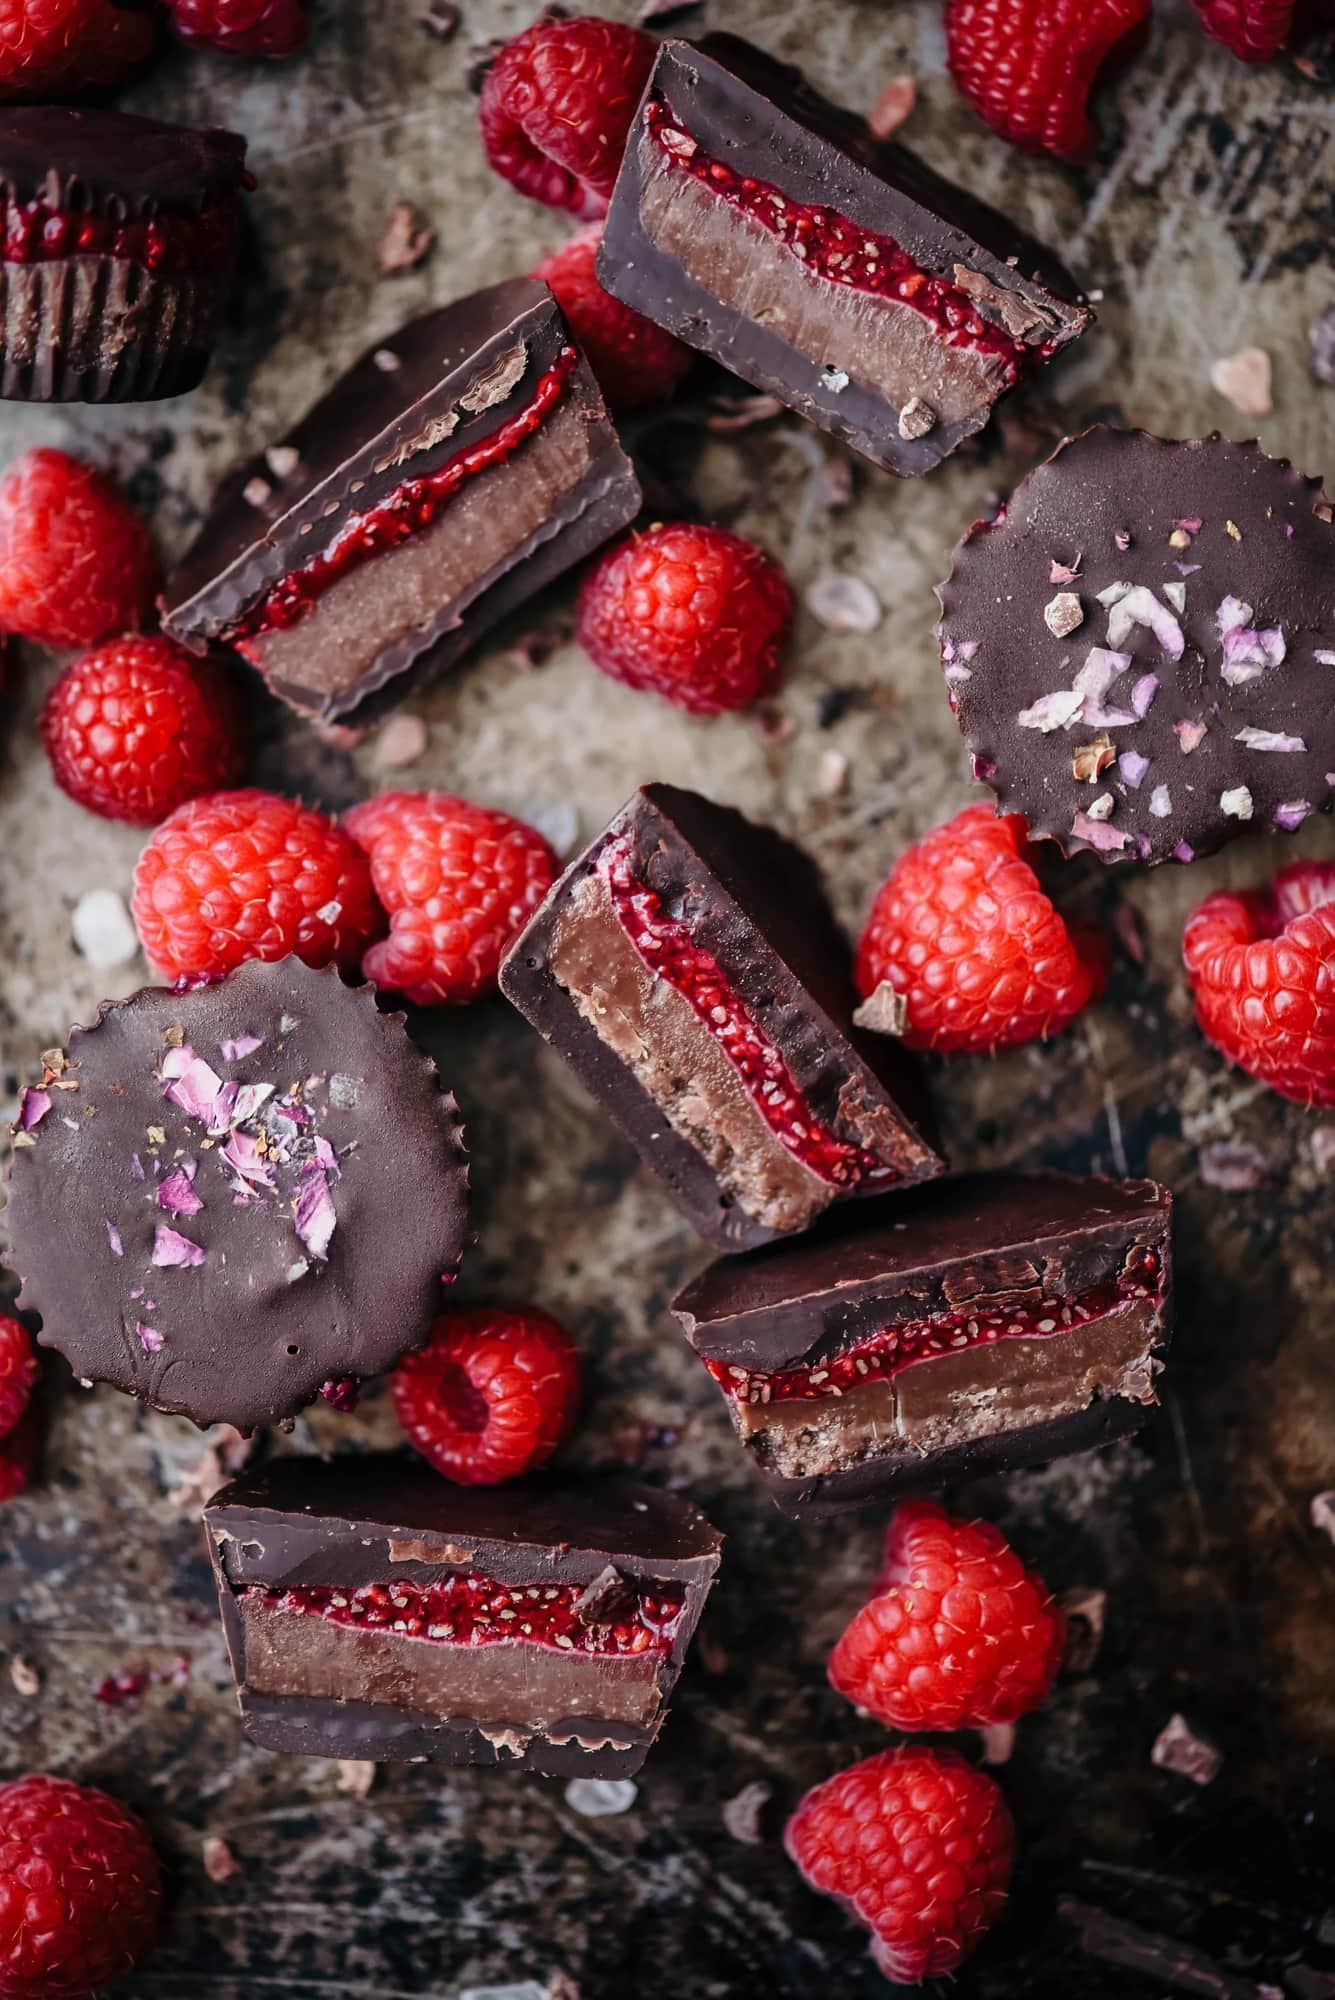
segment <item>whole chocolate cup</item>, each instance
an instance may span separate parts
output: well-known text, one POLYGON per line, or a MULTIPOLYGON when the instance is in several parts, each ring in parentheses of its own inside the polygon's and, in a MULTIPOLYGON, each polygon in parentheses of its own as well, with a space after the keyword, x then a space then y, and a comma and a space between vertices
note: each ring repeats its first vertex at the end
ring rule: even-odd
POLYGON ((373 993, 289 958, 278 965, 246 964, 226 980, 183 993, 152 987, 103 1006, 93 1027, 73 1029, 65 1049, 47 1060, 45 1085, 25 1093, 10 1173, 8 1220, 23 1306, 42 1316, 41 1344, 60 1350, 82 1381, 105 1381, 162 1411, 246 1430, 292 1417, 329 1381, 375 1375, 423 1340, 462 1255, 467 1215, 467 1168, 456 1104, 397 1016, 378 1012, 373 993))
POLYGON ((22 107, 0 112, 0 188, 8 219, 33 203, 92 222, 197 221, 209 233, 196 267, 174 268, 171 258, 152 263, 98 249, 24 261, 0 260, 0 396, 10 400, 107 402, 162 399, 194 388, 203 376, 231 288, 244 175, 245 139, 224 129, 194 130, 105 109, 22 107))

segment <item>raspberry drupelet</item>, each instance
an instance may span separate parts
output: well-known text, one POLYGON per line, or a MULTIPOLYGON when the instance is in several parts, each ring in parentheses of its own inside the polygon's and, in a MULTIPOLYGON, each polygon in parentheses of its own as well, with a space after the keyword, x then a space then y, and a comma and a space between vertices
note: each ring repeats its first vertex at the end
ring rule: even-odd
POLYGON ((146 526, 106 475, 58 450, 34 447, 15 461, 0 479, 0 630, 50 646, 88 646, 140 626, 148 619, 161 577, 159 564, 146 526))

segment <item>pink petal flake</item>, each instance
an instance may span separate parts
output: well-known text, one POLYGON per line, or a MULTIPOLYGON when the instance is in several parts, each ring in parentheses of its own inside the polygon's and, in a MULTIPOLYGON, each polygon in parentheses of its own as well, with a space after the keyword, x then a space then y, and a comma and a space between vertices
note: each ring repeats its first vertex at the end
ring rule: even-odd
POLYGON ((1019 713, 1017 721, 1021 728, 1038 730, 1046 734, 1060 728, 1070 728, 1079 717, 1084 706, 1084 694, 1078 688, 1055 690, 1040 697, 1033 705, 1019 713))
POLYGON ((1143 719, 1148 712, 1160 688, 1160 678, 1152 673, 1141 676, 1134 684, 1131 693, 1131 706, 1136 719, 1143 719))
POLYGON ((217 1118, 220 1096, 224 1088, 222 1080, 187 1044, 169 1051, 163 1061, 161 1074, 167 1087, 163 1095, 189 1115, 201 1121, 211 1130, 217 1118))
POLYGON ((42 1089, 27 1087, 22 1093, 19 1122, 20 1129, 26 1132, 32 1130, 49 1113, 53 1101, 50 1093, 42 1089))
POLYGON ((136 1324, 136 1332, 145 1351, 151 1353, 159 1352, 164 1344, 164 1337, 159 1330, 140 1319, 136 1324))
POLYGON ((1194 536, 1199 533, 1203 524, 1201 517, 1189 517, 1174 520, 1174 527, 1181 530, 1190 536, 1194 536))
POLYGON ((322 1135, 317 1135, 314 1141, 314 1157, 317 1164, 336 1180, 341 1178, 341 1171, 336 1154, 330 1142, 322 1135))
POLYGON ((1173 728, 1178 738, 1181 751, 1185 755, 1190 754, 1197 748, 1208 732, 1207 725, 1200 721, 1189 719, 1183 719, 1174 723, 1173 728))
POLYGON ((1179 660, 1185 651, 1185 639, 1177 619, 1147 586, 1116 583, 1098 593, 1099 600, 1108 609, 1108 640, 1110 648, 1121 649, 1137 627, 1148 628, 1171 659, 1179 660))
POLYGON ((1236 732, 1234 740, 1251 750, 1260 752, 1305 753, 1307 747, 1304 739, 1290 734, 1257 728, 1249 725, 1236 732))
POLYGON ((119 1231, 110 1219, 106 1219, 105 1226, 110 1249, 115 1257, 122 1258, 124 1254, 123 1242, 119 1231))
POLYGON ((223 1060, 230 1062, 239 1062, 263 1046, 263 1038, 253 1034, 247 1034, 236 1038, 219 1043, 219 1053, 223 1060))
POLYGON ((304 1170, 295 1212, 296 1233, 311 1256, 321 1261, 325 1260, 336 1224, 337 1215, 324 1170, 309 1162, 304 1170))
POLYGON ((1269 668, 1282 664, 1286 656, 1286 642, 1280 628, 1254 629, 1252 623, 1254 613, 1252 605, 1228 595, 1221 602, 1216 613, 1216 625, 1221 637, 1223 656, 1221 672, 1225 683, 1231 686, 1243 685, 1257 678, 1269 668))
POLYGON ((1170 791, 1166 785, 1160 785, 1155 787, 1151 794, 1149 805, 1150 814, 1158 819, 1170 817, 1173 809, 1170 791))
POLYGON ((1049 580, 1053 584, 1068 585, 1077 581, 1081 575, 1080 566, 1081 557, 1077 557, 1073 566, 1053 560, 1050 567, 1049 580))
POLYGON ((1129 835, 1105 821, 1093 819, 1083 811, 1074 814, 1071 829, 1072 836, 1086 840, 1094 848, 1107 852, 1120 852, 1126 847, 1129 835))
POLYGON ((257 1186, 272 1188, 275 1183, 272 1163, 260 1149, 259 1142, 253 1135, 233 1129, 222 1151, 222 1158, 242 1180, 257 1186))
POLYGON ((1131 665, 1131 654, 1094 646, 1089 651, 1073 682, 1074 689, 1082 698, 1081 715, 1084 722, 1098 728, 1130 726, 1138 719, 1132 712, 1121 709, 1109 709, 1104 706, 1104 697, 1131 665))
POLYGON ((1141 754, 1132 750, 1121 752, 1117 762, 1118 775, 1132 790, 1138 790, 1149 767, 1150 760, 1141 754))
POLYGON ((1294 832, 1301 826, 1314 809, 1312 803, 1306 800, 1300 800, 1277 805, 1274 810, 1273 821, 1276 827, 1283 831, 1294 832))
POLYGON ((204 1264, 206 1255, 205 1250, 166 1225, 159 1224, 156 1228, 151 1262, 157 1268, 196 1268, 204 1264))
POLYGON ((193 1184, 197 1170, 197 1163, 188 1159, 163 1180, 157 1189, 156 1200, 159 1207, 173 1214, 186 1215, 198 1213, 204 1206, 204 1202, 195 1190, 193 1184))
POLYGON ((1195 851, 1191 844, 1184 840, 1177 843, 1172 851, 1173 857, 1181 863, 1191 863, 1195 857, 1195 851))

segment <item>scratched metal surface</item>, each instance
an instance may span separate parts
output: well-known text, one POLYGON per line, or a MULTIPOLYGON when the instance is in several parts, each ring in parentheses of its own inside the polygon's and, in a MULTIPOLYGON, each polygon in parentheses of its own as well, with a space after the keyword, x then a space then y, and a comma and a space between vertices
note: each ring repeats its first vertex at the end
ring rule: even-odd
MULTIPOLYGON (((388 2000, 567 1975, 585 2000, 637 1990, 734 2000, 884 1992, 851 1925, 799 1886, 776 1834, 799 1789, 884 1741, 825 1686, 822 1658, 875 1564, 877 1526, 787 1526, 747 1481, 710 1383, 673 1333, 664 1302, 704 1255, 560 1066, 500 1003, 419 1025, 463 1103, 476 1159, 478 1243, 466 1268, 466 1295, 529 1294, 566 1316, 592 1362, 592 1405, 569 1454, 688 1483, 731 1537, 721 1587, 631 1811, 594 1821, 572 1811, 559 1783, 417 1768, 381 1771, 368 1798, 338 1788, 335 1767, 267 1756, 240 1741, 196 1520, 170 1496, 201 1449, 191 1429, 50 1370, 47 1479, 2 1519, 3 1643, 42 1674, 36 1695, 0 1676, 4 1769, 44 1766, 104 1782, 145 1810, 169 1864, 172 1906, 162 1947, 128 1983, 143 2000, 388 2000), (759 1845, 732 1838, 721 1808, 748 1783, 771 1788, 759 1845), (92 1697, 104 1674, 147 1665, 167 1677, 119 1708, 92 1697), (215 1883, 202 1866, 206 1835, 229 1842, 239 1872, 215 1883)), ((1159 2000, 1170 1991, 1314 2000, 1335 1957, 1333 1810, 1323 1760, 1335 1739, 1335 1548, 1308 1523, 1312 1494, 1334 1484, 1330 1152, 1335 1130, 1226 1072, 1193 1033, 1176 950, 1186 912, 1212 886, 1255 879, 1290 855, 1335 853, 1328 822, 1283 849, 1256 840, 1188 873, 1066 872, 1071 899, 1143 927, 1145 965, 1122 958, 1108 999, 1050 1047, 936 1068, 939 1107, 957 1159, 1154 1172, 1178 1191, 1181 1318, 1163 1414, 1137 1444, 971 1490, 963 1499, 1010 1529, 1056 1587, 1107 1591, 1104 1645, 1022 1729, 1002 1779, 1019 1821, 1022 1856, 1010 1920, 956 1985, 962 2000, 1159 2000), (1069 1897, 1174 1940, 1138 1972, 1087 1954, 1057 1909, 1069 1897), (1175 1709, 1220 1743, 1225 1762, 1208 1789, 1149 1764, 1150 1743, 1175 1709), (1264 1184, 1229 1194, 1203 1180, 1201 1149, 1225 1141, 1257 1149, 1264 1184)), ((820 856, 850 924, 900 845, 970 795, 931 644, 932 586, 959 531, 1057 433, 1099 413, 1181 434, 1250 428, 1208 386, 1210 358, 1255 341, 1274 355, 1276 404, 1260 435, 1309 469, 1335 472, 1335 394, 1308 379, 1302 333, 1330 296, 1335 117, 1330 95, 1284 66, 1247 73, 1166 7, 1148 54, 1107 100, 1104 157, 1082 174, 1022 161, 974 126, 944 76, 936 0, 711 5, 706 16, 805 59, 817 80, 865 107, 893 73, 919 78, 910 142, 1052 240, 1105 299, 1099 328, 1002 433, 926 481, 901 486, 857 468, 850 505, 829 506, 834 448, 788 419, 732 435, 680 424, 651 442, 695 500, 784 553, 802 587, 828 566, 870 581, 886 612, 872 635, 832 634, 804 615, 789 683, 768 718, 696 724, 606 683, 566 644, 536 672, 496 643, 421 702, 430 748, 400 782, 448 786, 533 815, 568 849, 649 775, 696 783, 792 830, 820 856), (847 784, 831 796, 829 751, 847 759, 847 784)), ((522 24, 525 0, 469 0, 454 43, 431 40, 412 0, 326 7, 309 54, 280 69, 177 56, 131 94, 134 106, 247 131, 260 183, 245 301, 205 388, 185 401, 104 413, 0 410, 3 457, 30 441, 71 444, 117 465, 176 551, 216 474, 238 449, 263 444, 373 338, 416 310, 529 262, 563 227, 487 176, 463 74, 468 45, 522 24), (439 233, 435 255, 412 276, 377 280, 372 249, 392 200, 415 199, 439 233)), ((127 889, 138 837, 88 819, 53 793, 32 725, 54 663, 30 654, 8 696, 0 765, 0 1097, 98 998, 142 983, 141 964, 95 972, 72 946, 71 909, 89 888, 127 889)), ((371 743, 337 751, 265 713, 260 777, 340 806, 385 782, 371 743)), ((385 1401, 372 1395, 356 1419, 312 1418, 282 1449, 391 1436, 385 1401)))

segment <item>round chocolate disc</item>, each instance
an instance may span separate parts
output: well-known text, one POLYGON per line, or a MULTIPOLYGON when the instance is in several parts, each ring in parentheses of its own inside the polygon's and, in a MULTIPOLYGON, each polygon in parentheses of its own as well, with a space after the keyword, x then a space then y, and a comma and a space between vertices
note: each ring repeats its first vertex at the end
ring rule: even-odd
POLYGON ((328 1381, 377 1374, 422 1340, 462 1257, 467 1212, 467 1170, 457 1107, 397 1017, 378 1012, 373 994, 290 958, 277 965, 248 963, 225 981, 184 993, 150 988, 103 1008, 94 1027, 73 1029, 66 1050, 47 1059, 44 1084, 26 1092, 15 1137, 8 1216, 23 1305, 42 1315, 42 1343, 63 1352, 80 1379, 106 1381, 165 1411, 246 1430, 293 1415, 328 1381))
POLYGON ((1181 443, 1098 426, 1065 443, 1021 482, 1001 517, 970 529, 940 590, 943 669, 976 777, 993 790, 1003 810, 1023 814, 1033 835, 1054 838, 1065 852, 1090 847, 1107 860, 1189 861, 1249 826, 1293 832, 1313 811, 1329 808, 1335 786, 1335 527, 1320 484, 1250 444, 1211 438, 1181 443))

